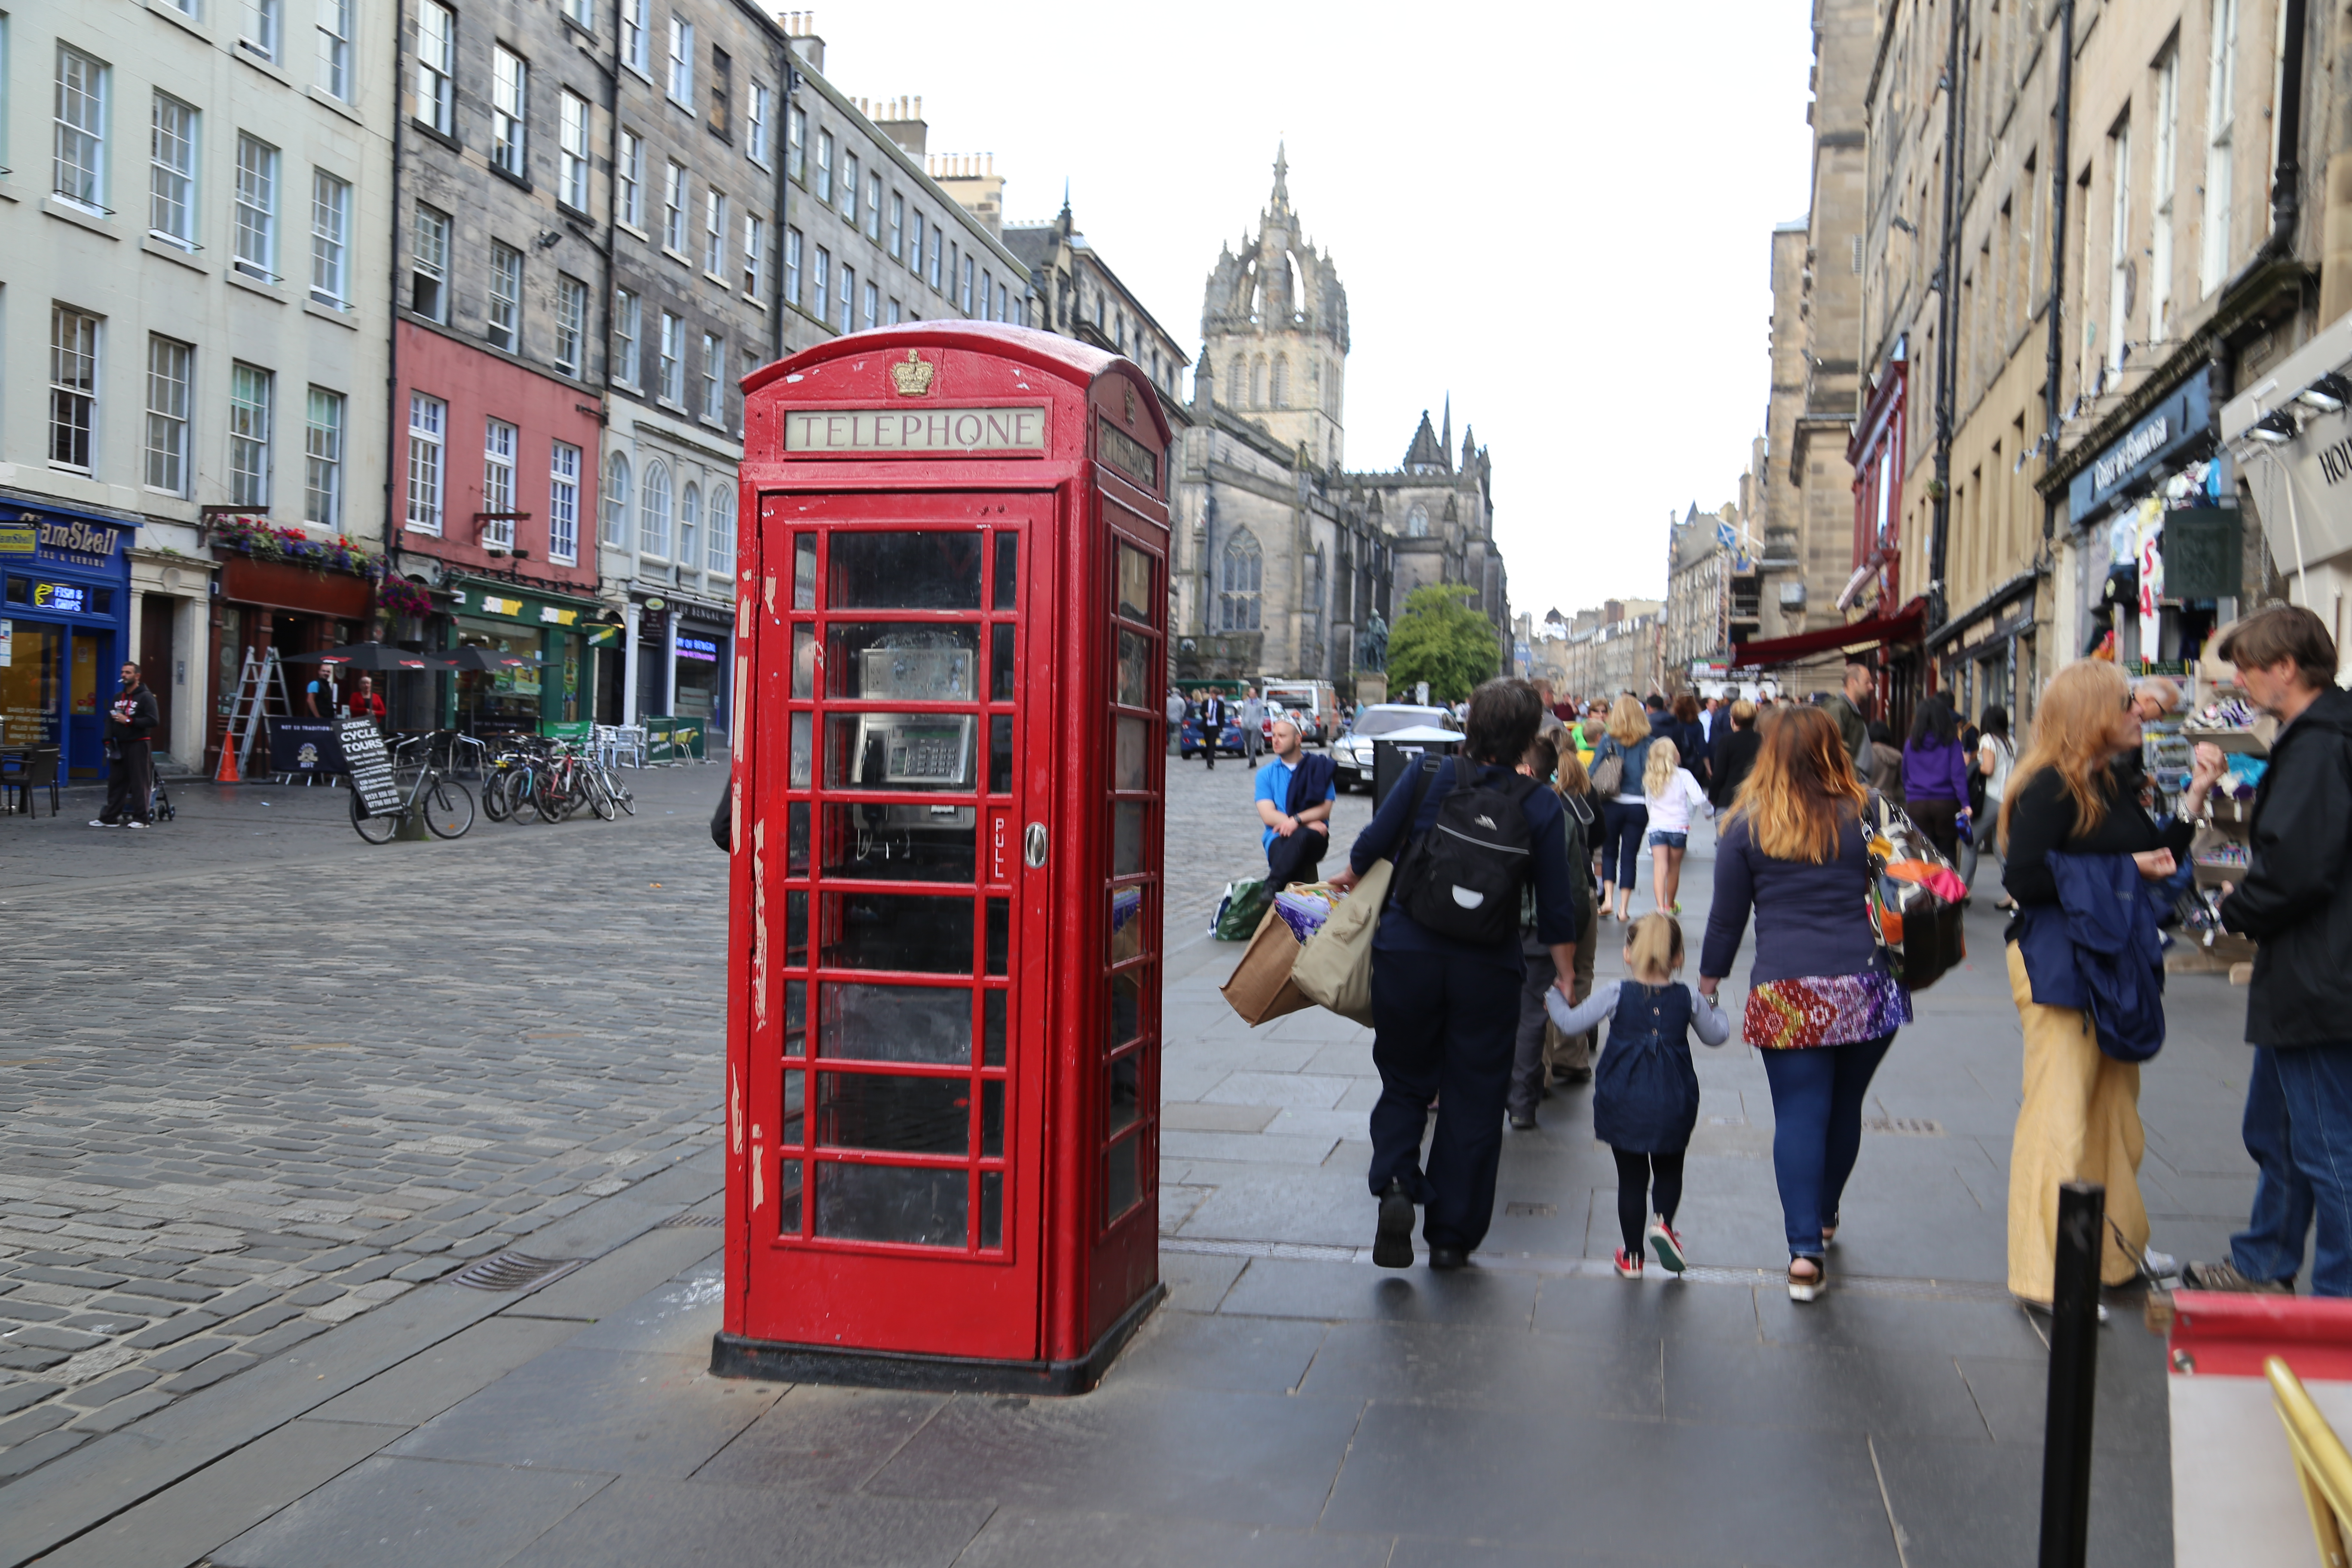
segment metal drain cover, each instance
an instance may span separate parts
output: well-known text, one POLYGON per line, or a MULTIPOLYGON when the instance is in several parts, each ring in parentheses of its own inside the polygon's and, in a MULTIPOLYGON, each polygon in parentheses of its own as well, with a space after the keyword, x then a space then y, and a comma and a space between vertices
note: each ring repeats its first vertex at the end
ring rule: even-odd
POLYGON ((510 1291, 543 1283, 583 1267, 588 1259, 545 1259, 513 1251, 507 1251, 483 1258, 449 1276, 451 1282, 472 1289, 491 1291, 510 1291))
POLYGON ((1874 1118, 1863 1121, 1864 1131, 1883 1134, 1935 1137, 1946 1135, 1939 1122, 1931 1119, 1907 1118, 1874 1118))
POLYGON ((714 1227, 724 1224, 724 1215, 707 1214, 679 1214, 657 1222, 656 1228, 702 1227, 714 1227))

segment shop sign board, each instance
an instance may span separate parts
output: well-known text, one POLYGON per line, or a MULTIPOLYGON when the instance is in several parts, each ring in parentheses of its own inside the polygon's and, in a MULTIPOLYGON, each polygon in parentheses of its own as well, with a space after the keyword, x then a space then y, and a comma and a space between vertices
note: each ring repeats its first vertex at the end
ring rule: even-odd
POLYGON ((649 763, 674 762, 674 730, 677 721, 671 716, 643 716, 640 721, 646 731, 646 759, 649 763))
POLYGON ((679 659, 704 662, 717 662, 719 656, 717 644, 709 639, 685 636, 679 636, 676 642, 676 654, 679 659))
POLYGON ((0 618, 0 668, 11 668, 13 657, 13 621, 0 618))
POLYGON ((33 556, 37 550, 37 530, 28 526, 0 526, 0 556, 33 556))
POLYGON ((403 804, 382 734, 371 720, 352 719, 337 721, 337 743, 351 776, 351 785, 369 816, 398 815, 403 804))
POLYGON ((53 518, 36 521, 36 559, 55 564, 89 570, 105 570, 117 564, 125 527, 79 519, 53 518))
POLYGON ((2117 497, 2210 433, 2212 422, 2209 370, 2201 369, 2172 390, 2152 409, 2074 477, 2069 489, 2069 517, 2077 528, 2103 512, 2117 497))
POLYGON ((342 721, 329 720, 272 719, 269 724, 271 770, 275 773, 320 775, 338 773, 346 771, 339 735, 342 721))

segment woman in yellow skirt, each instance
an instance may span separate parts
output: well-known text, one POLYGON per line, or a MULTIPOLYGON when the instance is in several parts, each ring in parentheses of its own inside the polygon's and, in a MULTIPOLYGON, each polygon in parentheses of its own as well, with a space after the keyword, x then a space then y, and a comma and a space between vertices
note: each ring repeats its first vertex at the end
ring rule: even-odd
POLYGON ((2007 933, 2007 966, 2023 1037, 2022 1096, 2010 1162, 2008 1287, 2021 1300, 2045 1310, 2053 1298, 2058 1188, 2068 1181, 2097 1182, 2105 1188, 2102 1282, 2117 1286, 2135 1278, 2148 1243, 2149 1225, 2137 1180, 2145 1140, 2137 1107, 2140 1066, 2103 1055, 2085 1005, 2049 854, 2129 856, 2148 880, 2170 877, 2186 852, 2215 774, 2200 765, 2182 800, 2180 816, 2159 825, 2144 804, 2137 758, 2142 734, 2126 680, 2113 663, 2085 658, 2059 672, 2042 699, 2032 745, 2018 762, 2001 805, 2000 833, 2007 859, 2002 884, 2018 907, 2007 933))

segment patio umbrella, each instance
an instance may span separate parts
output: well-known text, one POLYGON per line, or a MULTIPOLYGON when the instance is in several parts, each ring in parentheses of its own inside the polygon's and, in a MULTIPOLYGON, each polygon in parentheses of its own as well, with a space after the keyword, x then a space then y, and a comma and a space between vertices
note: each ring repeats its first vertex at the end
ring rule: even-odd
POLYGON ((369 642, 292 656, 282 662, 321 662, 358 671, 379 672, 444 670, 458 667, 446 658, 413 652, 390 644, 369 642))

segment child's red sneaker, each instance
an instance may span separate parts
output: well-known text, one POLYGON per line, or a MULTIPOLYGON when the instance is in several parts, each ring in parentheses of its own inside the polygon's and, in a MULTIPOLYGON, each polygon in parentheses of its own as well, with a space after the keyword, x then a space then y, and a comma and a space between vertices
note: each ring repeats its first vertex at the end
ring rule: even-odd
POLYGON ((1672 1274, 1679 1275, 1686 1268, 1686 1259, 1681 1237, 1664 1219, 1654 1215, 1646 1233, 1646 1239, 1662 1267, 1672 1274))
POLYGON ((1613 1260, 1616 1272, 1620 1278, 1630 1280, 1638 1280, 1643 1278, 1644 1264, 1643 1257, 1639 1252, 1629 1254, 1623 1247, 1615 1250, 1613 1260))

